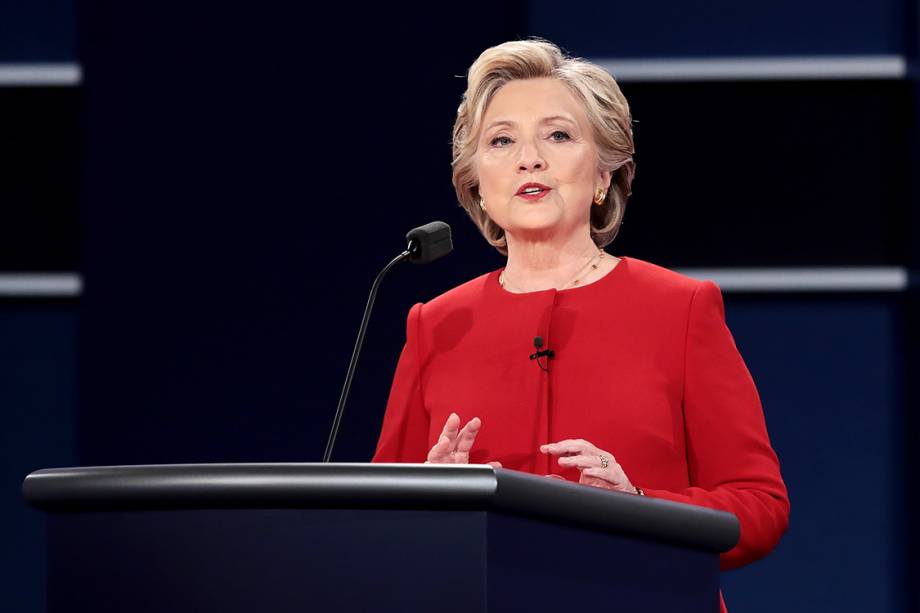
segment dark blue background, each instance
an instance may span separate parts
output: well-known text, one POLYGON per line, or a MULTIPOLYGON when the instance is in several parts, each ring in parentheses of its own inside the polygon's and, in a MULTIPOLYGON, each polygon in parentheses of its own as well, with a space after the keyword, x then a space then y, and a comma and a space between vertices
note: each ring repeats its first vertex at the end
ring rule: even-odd
MULTIPOLYGON (((436 218, 452 224, 457 252, 428 267, 401 266, 384 282, 334 458, 364 462, 373 450, 409 307, 503 263, 457 207, 450 182, 450 132, 468 66, 484 47, 521 36, 543 35, 578 55, 600 58, 725 55, 909 54, 916 53, 917 2, 625 3, 468 3, 442 14, 401 7, 300 9, 280 3, 240 4, 85 1, 75 23, 73 3, 0 4, 0 62, 80 60, 86 80, 78 90, 0 89, 0 103, 18 138, 0 145, 5 180, 0 187, 0 270, 80 270, 86 283, 82 298, 66 301, 8 300, 0 305, 0 409, 3 443, 0 571, 9 582, 1 606, 18 611, 43 611, 43 518, 20 501, 19 482, 32 469, 73 464, 235 461, 317 461, 321 456, 369 284, 379 269, 403 247, 406 230, 436 218)), ((915 82, 623 84, 636 118, 638 175, 623 231, 609 251, 673 266, 918 265, 915 82)), ((875 294, 727 295, 727 319, 760 390, 770 433, 793 501, 790 531, 770 558, 723 576, 726 601, 732 611, 914 611, 913 485, 916 392, 908 376, 917 366, 917 292, 875 294)))

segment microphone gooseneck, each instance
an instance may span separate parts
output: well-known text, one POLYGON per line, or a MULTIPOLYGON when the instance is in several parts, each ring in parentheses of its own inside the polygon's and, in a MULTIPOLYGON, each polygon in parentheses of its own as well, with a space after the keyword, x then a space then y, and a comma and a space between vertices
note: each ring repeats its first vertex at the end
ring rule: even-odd
POLYGON ((397 264, 406 259, 421 264, 428 263, 444 256, 451 252, 453 248, 450 226, 443 222, 435 221, 411 230, 406 237, 408 244, 407 249, 394 258, 382 269, 373 282, 359 329, 358 335, 348 367, 344 385, 339 399, 331 430, 323 457, 324 464, 330 461, 341 420, 350 390, 378 290, 386 274, 397 264))

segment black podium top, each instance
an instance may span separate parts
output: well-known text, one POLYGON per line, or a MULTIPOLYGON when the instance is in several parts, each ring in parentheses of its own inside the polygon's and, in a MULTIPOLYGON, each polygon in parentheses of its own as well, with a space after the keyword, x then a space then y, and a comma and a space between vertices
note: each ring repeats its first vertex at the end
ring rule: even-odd
POLYGON ((387 509, 494 511, 636 536, 714 552, 726 552, 736 544, 741 530, 735 515, 706 508, 611 491, 484 465, 262 463, 258 464, 204 464, 120 466, 43 469, 30 474, 23 483, 23 494, 28 502, 39 509, 56 513, 130 510, 296 508, 387 509))

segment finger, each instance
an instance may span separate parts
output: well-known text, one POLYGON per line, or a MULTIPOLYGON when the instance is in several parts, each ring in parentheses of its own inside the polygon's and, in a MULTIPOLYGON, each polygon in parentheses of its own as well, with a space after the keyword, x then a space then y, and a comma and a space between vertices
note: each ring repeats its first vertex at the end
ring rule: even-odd
POLYGON ((558 464, 568 467, 575 467, 581 469, 585 469, 593 467, 602 467, 602 463, 600 457, 597 455, 593 455, 579 454, 579 455, 559 457, 557 460, 558 464))
POLYGON ((445 453, 452 453, 456 447, 460 429, 460 419, 458 414, 452 412, 449 416, 442 431, 441 437, 447 439, 448 443, 445 453))
POLYGON ((593 478, 599 479, 615 484, 620 485, 619 480, 614 477, 608 469, 597 467, 591 467, 583 470, 582 475, 593 478))
POLYGON ((446 435, 442 434, 437 443, 433 446, 429 452, 427 459, 428 462, 437 463, 444 463, 449 453, 449 444, 450 442, 446 435))
POLYGON ((550 445, 541 446, 541 453, 558 456, 565 455, 571 455, 579 453, 583 451, 573 446, 559 445, 552 444, 550 445))
POLYGON ((500 462, 496 461, 491 461, 486 463, 494 468, 503 468, 502 464, 500 462))
POLYGON ((583 453, 590 453, 590 451, 573 445, 562 445, 555 447, 551 445, 547 445, 544 453, 551 455, 566 456, 577 455, 583 453))
POLYGON ((468 422, 460 432, 457 439, 456 450, 457 452, 468 453, 472 447, 481 425, 481 420, 477 417, 474 418, 468 422))
POLYGON ((596 488, 614 491, 619 490, 615 485, 602 479, 582 476, 579 481, 580 484, 596 488))
POLYGON ((450 440, 456 437, 458 433, 460 424, 460 419, 458 415, 452 412, 448 417, 442 430, 442 436, 447 436, 450 440))
POLYGON ((428 461, 444 463, 449 461, 451 440, 443 433, 428 453, 428 461))
POLYGON ((593 450, 595 447, 586 441, 579 439, 567 439, 557 442, 541 445, 540 450, 542 453, 546 453, 554 455, 573 454, 593 450))

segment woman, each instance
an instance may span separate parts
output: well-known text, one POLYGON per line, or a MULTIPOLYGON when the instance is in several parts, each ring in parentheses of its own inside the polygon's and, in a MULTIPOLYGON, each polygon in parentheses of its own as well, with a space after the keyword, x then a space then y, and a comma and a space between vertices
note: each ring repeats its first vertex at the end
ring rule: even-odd
POLYGON ((776 456, 770 445, 757 390, 726 326, 720 289, 711 281, 699 282, 635 258, 610 256, 602 250, 618 233, 635 170, 629 106, 610 74, 588 62, 564 57, 557 47, 544 41, 514 41, 486 50, 469 69, 468 89, 458 110, 453 139, 453 180, 458 199, 490 244, 508 257, 506 267, 475 279, 409 311, 406 342, 397 369, 374 462, 482 463, 562 478, 597 487, 726 510, 740 518, 741 542, 720 558, 722 569, 734 568, 765 556, 775 545, 788 526, 789 503, 776 456), (533 360, 537 345, 554 353, 533 360))

